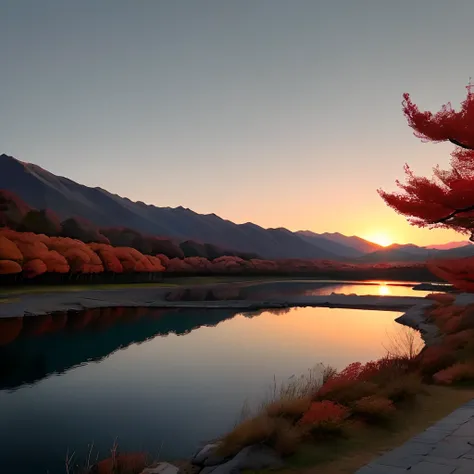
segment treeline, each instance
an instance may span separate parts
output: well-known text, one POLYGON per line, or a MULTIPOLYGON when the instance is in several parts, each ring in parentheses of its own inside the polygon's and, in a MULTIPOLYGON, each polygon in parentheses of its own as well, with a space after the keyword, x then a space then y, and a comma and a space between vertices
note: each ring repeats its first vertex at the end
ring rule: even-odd
POLYGON ((237 254, 225 251, 213 245, 189 241, 178 243, 171 240, 150 236, 145 236, 131 229, 99 228, 84 220, 77 218, 70 218, 60 221, 55 214, 47 210, 33 210, 16 196, 0 189, 0 284, 14 284, 30 282, 52 284, 73 282, 116 283, 143 282, 161 280, 163 276, 220 275, 255 275, 290 276, 295 275, 331 279, 410 279, 418 281, 432 279, 424 263, 378 264, 353 264, 324 260, 287 259, 274 261, 261 259, 249 254, 237 254))
POLYGON ((37 282, 57 283, 70 281, 121 282, 155 281, 165 274, 173 276, 190 275, 297 275, 342 278, 396 278, 397 273, 407 276, 407 272, 418 272, 422 278, 426 278, 428 269, 422 264, 399 264, 354 265, 324 260, 281 260, 273 261, 258 259, 245 260, 239 257, 225 256, 211 260, 201 257, 170 258, 163 254, 146 255, 131 247, 116 247, 103 243, 86 243, 76 239, 61 237, 54 237, 28 232, 18 232, 4 227, 0 232, 0 277, 0 283, 17 283, 23 280, 33 280, 37 282))
POLYGON ((235 256, 247 260, 259 257, 255 254, 241 252, 225 249, 209 243, 201 243, 191 240, 180 242, 167 238, 145 235, 135 230, 128 228, 100 228, 85 219, 78 217, 71 217, 61 221, 55 213, 50 210, 43 209, 39 210, 30 207, 16 195, 6 190, 0 190, 0 227, 6 227, 19 232, 28 232, 38 234, 43 234, 50 237, 64 237, 79 240, 86 243, 99 243, 111 245, 115 247, 128 247, 133 248, 146 255, 162 254, 170 258, 201 257, 212 260, 224 256, 235 256))

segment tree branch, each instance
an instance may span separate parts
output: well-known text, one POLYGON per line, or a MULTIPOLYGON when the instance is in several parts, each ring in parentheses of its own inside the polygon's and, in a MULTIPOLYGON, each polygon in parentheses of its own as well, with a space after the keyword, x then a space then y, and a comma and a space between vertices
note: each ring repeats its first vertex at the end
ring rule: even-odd
POLYGON ((458 214, 466 212, 473 211, 474 209, 474 205, 471 205, 460 209, 456 209, 448 215, 433 222, 433 224, 441 223, 445 222, 454 217, 458 214))
POLYGON ((463 144, 455 139, 449 138, 448 140, 452 143, 462 148, 470 150, 474 150, 474 148, 469 146, 467 146, 463 144))

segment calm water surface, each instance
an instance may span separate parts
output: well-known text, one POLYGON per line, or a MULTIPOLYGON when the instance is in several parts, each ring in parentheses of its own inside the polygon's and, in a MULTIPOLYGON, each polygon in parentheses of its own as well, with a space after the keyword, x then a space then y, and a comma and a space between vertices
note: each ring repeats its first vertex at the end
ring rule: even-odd
POLYGON ((297 309, 238 314, 229 310, 184 311, 144 310, 106 310, 39 318, 26 318, 7 325, 0 320, 0 472, 64 474, 64 460, 67 450, 76 452, 77 457, 84 458, 90 442, 105 458, 115 438, 124 451, 144 450, 156 455, 161 449, 161 458, 173 459, 190 455, 198 443, 220 435, 234 424, 245 400, 257 401, 266 395, 275 375, 277 381, 284 381, 294 374, 301 374, 319 362, 341 368, 353 361, 365 362, 383 356, 392 335, 407 330, 393 321, 400 313, 326 308, 301 308, 297 309))

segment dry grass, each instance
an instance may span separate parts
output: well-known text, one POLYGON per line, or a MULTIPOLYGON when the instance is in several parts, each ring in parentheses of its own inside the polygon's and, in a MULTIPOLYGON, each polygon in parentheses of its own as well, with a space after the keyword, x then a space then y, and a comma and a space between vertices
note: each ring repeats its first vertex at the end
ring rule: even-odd
POLYGON ((251 418, 256 417, 263 413, 267 413, 270 416, 296 416, 300 410, 305 408, 309 402, 311 397, 323 384, 328 378, 336 373, 335 368, 319 364, 299 376, 293 375, 279 385, 274 377, 272 385, 268 388, 267 393, 259 402, 253 405, 247 400, 243 404, 240 415, 237 418, 236 426, 240 423, 251 418))
POLYGON ((381 392, 381 395, 385 396, 396 404, 412 400, 419 394, 425 392, 426 388, 422 383, 418 374, 414 373, 410 373, 395 378, 387 383, 381 392))
POLYGON ((392 418, 396 411, 392 401, 380 395, 375 395, 360 399, 353 404, 352 409, 353 413, 357 416, 359 416, 369 423, 380 423, 388 421, 392 418))
POLYGON ((219 450, 222 455, 230 455, 235 454, 243 448, 249 445, 263 443, 275 438, 279 425, 275 419, 265 414, 245 420, 239 424, 228 434, 223 439, 219 450))
POLYGON ((453 385, 451 384, 467 381, 472 381, 474 378, 474 362, 473 360, 465 362, 458 362, 449 367, 445 369, 440 371, 433 375, 433 379, 436 383, 444 385, 453 385))
POLYGON ((400 416, 395 417, 390 424, 391 430, 376 426, 352 425, 354 435, 325 443, 311 443, 302 445, 296 454, 288 459, 289 468, 281 471, 281 474, 288 474, 296 472, 300 474, 353 474, 356 470, 369 462, 374 458, 386 451, 395 448, 431 425, 474 397, 474 390, 448 388, 446 387, 428 386, 426 391, 418 396, 415 402, 403 407, 400 416))
POLYGON ((388 342, 386 346, 384 346, 387 353, 387 357, 396 358, 401 358, 410 360, 414 360, 422 350, 425 345, 417 333, 407 326, 400 326, 390 332, 387 333, 388 338, 388 342))
POLYGON ((291 418, 300 417, 307 411, 311 403, 311 397, 309 396, 299 398, 285 398, 272 402, 265 407, 265 410, 268 416, 273 417, 278 417, 283 418, 287 417, 291 418))

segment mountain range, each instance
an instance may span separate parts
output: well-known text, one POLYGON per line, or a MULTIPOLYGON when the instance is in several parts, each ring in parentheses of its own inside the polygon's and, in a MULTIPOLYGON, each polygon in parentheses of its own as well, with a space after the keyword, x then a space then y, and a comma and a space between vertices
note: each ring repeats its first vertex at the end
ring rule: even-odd
POLYGON ((30 206, 37 209, 50 209, 63 219, 78 216, 102 227, 126 227, 150 235, 176 239, 180 241, 193 240, 243 252, 253 253, 267 259, 293 258, 356 261, 362 263, 372 263, 390 261, 420 261, 430 258, 447 258, 474 255, 474 247, 468 243, 453 248, 443 249, 424 248, 413 245, 393 245, 385 248, 356 236, 348 236, 338 233, 327 233, 319 234, 309 231, 293 232, 284 228, 274 228, 266 229, 253 223, 237 224, 213 214, 199 214, 187 208, 159 207, 119 196, 99 187, 92 188, 75 182, 67 178, 58 176, 34 164, 23 162, 4 154, 0 158, 0 188, 14 193, 30 206))

